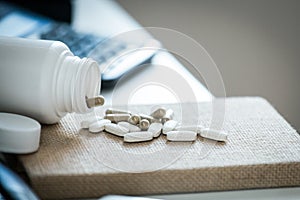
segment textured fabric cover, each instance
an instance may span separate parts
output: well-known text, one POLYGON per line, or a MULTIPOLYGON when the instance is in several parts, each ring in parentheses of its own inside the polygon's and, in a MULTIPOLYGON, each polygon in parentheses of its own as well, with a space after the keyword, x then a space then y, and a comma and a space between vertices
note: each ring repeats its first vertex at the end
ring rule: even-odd
MULTIPOLYGON (((123 139, 106 133, 92 134, 80 129, 80 120, 93 117, 94 113, 84 115, 70 114, 63 118, 59 124, 47 126, 43 126, 39 151, 34 154, 19 156, 28 174, 34 189, 41 198, 48 199, 100 197, 105 194, 122 194, 135 195, 192 192, 274 187, 300 186, 300 136, 280 115, 266 100, 258 97, 245 97, 241 98, 226 98, 225 120, 222 129, 229 133, 228 142, 224 143, 204 139, 199 137, 196 142, 166 142, 165 135, 150 142, 131 144, 123 143, 123 139)), ((208 127, 212 114, 212 103, 198 103, 198 109, 199 116, 195 114, 194 104, 174 105, 167 105, 174 109, 176 113, 184 113, 184 119, 193 123, 200 123, 208 127), (181 111, 189 110, 188 114, 181 111)), ((133 108, 136 112, 149 112, 150 106, 137 106, 133 108)), ((104 107, 94 111, 99 115, 103 115, 104 107)))

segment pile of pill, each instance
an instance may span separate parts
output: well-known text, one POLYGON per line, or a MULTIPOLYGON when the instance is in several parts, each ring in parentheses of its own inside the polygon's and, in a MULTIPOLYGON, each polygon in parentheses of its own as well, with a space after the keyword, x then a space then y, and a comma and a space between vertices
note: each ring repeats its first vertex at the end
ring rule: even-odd
POLYGON ((227 141, 227 132, 205 128, 200 125, 190 125, 186 126, 182 125, 177 121, 173 119, 174 115, 174 111, 171 109, 167 109, 161 106, 152 107, 152 110, 149 115, 141 113, 132 113, 129 111, 111 108, 106 109, 104 117, 96 117, 93 119, 81 121, 81 128, 87 129, 92 133, 99 133, 104 131, 111 134, 121 137, 123 137, 125 142, 138 142, 149 141, 160 136, 162 134, 166 135, 167 140, 170 141, 190 142, 196 140, 198 135, 202 137, 218 141, 227 141))

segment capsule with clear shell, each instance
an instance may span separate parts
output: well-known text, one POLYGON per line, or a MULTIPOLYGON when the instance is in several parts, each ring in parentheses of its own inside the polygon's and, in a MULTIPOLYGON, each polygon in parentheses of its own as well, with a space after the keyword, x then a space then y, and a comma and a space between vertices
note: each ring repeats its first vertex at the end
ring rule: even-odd
POLYGON ((90 108, 104 105, 105 101, 104 97, 100 95, 98 96, 90 98, 87 98, 86 96, 86 103, 88 108, 90 108))
POLYGON ((131 114, 131 112, 126 110, 124 110, 113 108, 107 108, 105 112, 106 115, 111 114, 131 114))
POLYGON ((150 124, 150 123, 147 119, 143 119, 141 120, 139 125, 140 125, 141 130, 147 130, 149 128, 150 124))
POLYGON ((129 123, 135 125, 139 124, 141 120, 141 117, 140 116, 136 114, 132 114, 128 120, 129 123))
POLYGON ((130 119, 130 114, 108 114, 104 116, 104 119, 108 119, 112 121, 110 122, 117 123, 121 121, 128 121, 129 117, 130 119))
POLYGON ((141 113, 137 114, 140 116, 141 120, 145 119, 149 121, 150 122, 154 121, 154 118, 152 116, 141 113))

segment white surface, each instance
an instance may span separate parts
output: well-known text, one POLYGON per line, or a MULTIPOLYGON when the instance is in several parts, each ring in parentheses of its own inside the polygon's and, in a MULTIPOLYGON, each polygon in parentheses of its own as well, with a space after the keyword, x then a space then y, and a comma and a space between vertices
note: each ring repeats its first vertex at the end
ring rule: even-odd
POLYGON ((0 113, 0 152, 13 153, 21 153, 19 154, 35 152, 38 149, 39 145, 41 127, 38 122, 30 118, 23 116, 15 114, 7 113, 0 113))

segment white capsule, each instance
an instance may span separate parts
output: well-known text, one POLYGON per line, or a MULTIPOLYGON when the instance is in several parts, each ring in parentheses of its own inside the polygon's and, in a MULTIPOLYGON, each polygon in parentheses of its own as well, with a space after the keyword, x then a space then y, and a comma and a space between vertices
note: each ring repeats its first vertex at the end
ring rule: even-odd
POLYGON ((128 129, 130 133, 131 132, 137 132, 142 130, 138 127, 138 126, 130 124, 129 122, 120 122, 117 124, 128 129))
POLYGON ((148 131, 148 132, 152 132, 153 133, 153 137, 159 137, 159 136, 161 133, 162 128, 162 124, 160 123, 153 123, 149 126, 148 131))
POLYGON ((116 124, 110 123, 112 124, 106 124, 104 128, 106 132, 113 134, 117 136, 123 137, 125 134, 129 132, 130 131, 126 128, 116 124))
POLYGON ((218 141, 227 141, 227 138, 228 134, 226 132, 218 130, 210 129, 206 128, 202 130, 200 134, 202 137, 218 141))
POLYGON ((153 135, 152 132, 145 131, 142 131, 138 132, 134 132, 128 133, 124 135, 124 141, 127 142, 137 142, 148 141, 153 139, 153 135))
POLYGON ((143 119, 141 120, 139 125, 140 125, 141 130, 147 130, 149 127, 150 123, 147 119, 143 119))
POLYGON ((81 121, 81 125, 80 123, 81 128, 85 129, 89 128, 89 125, 99 120, 104 119, 102 117, 96 116, 94 118, 86 120, 81 121))
POLYGON ((106 119, 101 119, 103 120, 99 120, 89 125, 89 131, 93 133, 97 133, 102 131, 104 130, 104 126, 107 124, 110 124, 111 122, 110 120, 106 119))
POLYGON ((174 129, 176 130, 191 131, 198 132, 196 133, 200 135, 201 131, 205 128, 203 126, 199 125, 181 125, 179 126, 178 126, 174 129))
POLYGON ((129 123, 134 125, 139 124, 140 120, 141 120, 141 117, 140 116, 136 114, 132 114, 128 120, 129 123))
POLYGON ((113 108, 110 108, 106 109, 105 113, 106 115, 111 114, 131 114, 131 112, 126 110, 117 109, 113 108))
POLYGON ((114 123, 117 123, 121 121, 128 121, 129 117, 130 119, 130 114, 108 114, 104 116, 105 119, 109 119, 110 120, 114 123))
POLYGON ((169 120, 172 120, 174 116, 174 111, 172 109, 168 109, 166 112, 166 114, 162 117, 161 122, 164 123, 169 120))
POLYGON ((163 132, 162 130, 163 134, 165 134, 170 131, 174 130, 178 124, 178 121, 172 120, 168 120, 170 121, 165 122, 163 126, 163 132))
POLYGON ((161 119, 166 113, 166 109, 164 107, 160 106, 154 106, 152 109, 152 111, 150 115, 151 116, 154 118, 159 119, 161 119))
POLYGON ((197 138, 197 133, 193 131, 171 131, 167 133, 167 140, 171 141, 186 142, 191 141, 195 141, 197 138))

